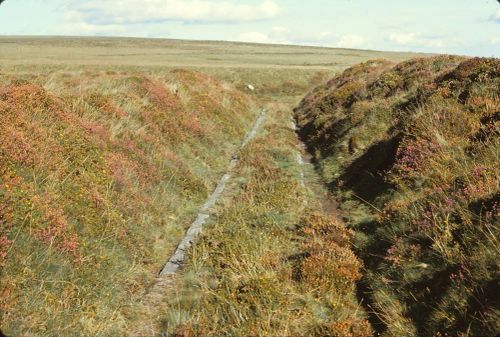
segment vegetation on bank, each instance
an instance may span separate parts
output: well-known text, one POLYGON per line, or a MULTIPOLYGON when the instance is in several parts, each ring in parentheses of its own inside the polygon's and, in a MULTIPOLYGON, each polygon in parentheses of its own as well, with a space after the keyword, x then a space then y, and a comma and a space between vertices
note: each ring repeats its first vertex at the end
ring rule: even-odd
POLYGON ((338 196, 344 216, 350 228, 356 232, 355 249, 364 262, 364 276, 359 283, 359 292, 372 316, 372 323, 383 336, 496 336, 500 333, 499 264, 499 234, 500 136, 500 60, 492 59, 441 56, 412 60, 397 64, 381 60, 370 61, 351 68, 311 92, 295 110, 301 136, 312 153, 318 169, 333 192, 338 196))
MULTIPOLYGON (((213 331, 229 320, 203 326, 185 316, 176 320, 164 313, 160 315, 144 293, 150 288, 159 269, 177 244, 201 203, 227 167, 228 160, 263 103, 271 100, 294 105, 311 86, 352 64, 375 57, 403 60, 415 54, 300 47, 253 45, 237 43, 112 38, 61 38, 4 37, 0 46, 0 287, 0 329, 10 336, 154 336, 158 334, 156 320, 183 322, 194 331, 213 331), (245 89, 249 83, 255 86, 252 99, 233 88, 245 89), (209 73, 213 78, 193 71, 173 70, 180 67, 209 73)), ((305 314, 302 319, 294 307, 287 306, 293 313, 282 312, 280 317, 291 318, 298 334, 340 331, 367 331, 361 309, 356 306, 349 288, 342 290, 335 304, 346 294, 347 309, 333 310, 325 287, 304 297, 308 303, 298 302, 305 314), (355 319, 338 325, 355 308, 355 319), (297 326, 311 316, 315 321, 303 328, 297 326)), ((289 250, 303 252, 310 249, 303 239, 308 233, 317 238, 319 229, 336 222, 313 211, 304 213, 292 210, 294 219, 278 225, 299 228, 278 238, 282 248, 288 238, 303 241, 290 243, 289 250)), ((286 167, 292 158, 276 160, 281 152, 274 145, 273 163, 284 173, 297 166, 286 167)), ((324 251, 335 257, 338 251, 350 257, 345 238, 324 251)), ((239 326, 241 331, 258 328, 258 319, 269 312, 261 312, 239 326)), ((350 279, 359 278, 359 261, 349 258, 350 279)), ((273 292, 271 302, 289 304, 284 292, 273 292)), ((286 276, 284 290, 306 289, 306 283, 292 285, 286 276)), ((262 223, 273 225, 281 210, 270 220, 266 212, 252 214, 262 216, 262 223)), ((190 293, 181 287, 178 294, 164 296, 167 302, 190 293)), ((287 332, 274 326, 261 333, 287 332)), ((277 180, 296 185, 295 176, 277 180)), ((251 312, 253 306, 237 306, 243 313, 251 312)), ((283 261, 282 270, 299 270, 283 261)), ((284 110, 278 122, 289 125, 284 110)), ((171 331, 183 332, 177 324, 169 324, 171 331)), ((272 189, 271 179, 265 175, 265 185, 272 189)), ((288 131, 277 135, 292 138, 294 134, 288 131)), ((299 201, 277 205, 302 206, 299 201)), ((195 312, 187 305, 179 313, 195 312)), ((192 276, 191 266, 186 266, 185 273, 192 276)), ((242 177, 250 177, 247 172, 240 171, 242 177)), ((213 313, 205 308, 203 314, 213 313)))
POLYGON ((260 133, 240 154, 241 160, 235 170, 233 183, 229 186, 231 193, 217 209, 214 220, 208 224, 202 237, 192 250, 186 266, 170 295, 171 300, 162 313, 162 333, 167 336, 187 337, 198 336, 371 336, 371 328, 355 296, 355 281, 359 279, 361 264, 350 249, 352 234, 332 215, 323 213, 314 196, 300 185, 300 166, 296 161, 296 135, 289 126, 289 112, 285 105, 270 107, 266 123, 260 133))
POLYGON ((0 318, 2 330, 10 336, 93 336, 120 335, 135 306, 169 254, 175 247, 199 206, 213 188, 258 111, 255 101, 229 85, 197 72, 180 70, 148 76, 142 73, 113 72, 61 72, 0 75, 0 318))

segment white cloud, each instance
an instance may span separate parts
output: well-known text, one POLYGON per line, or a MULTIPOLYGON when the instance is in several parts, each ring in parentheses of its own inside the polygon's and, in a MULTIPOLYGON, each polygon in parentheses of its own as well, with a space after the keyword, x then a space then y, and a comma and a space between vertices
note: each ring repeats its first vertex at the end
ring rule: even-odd
POLYGON ((276 26, 272 28, 272 33, 277 34, 288 34, 289 32, 289 30, 287 28, 279 26, 276 26))
POLYGON ((362 36, 351 34, 349 35, 345 35, 341 36, 336 44, 337 47, 344 48, 360 48, 364 46, 365 46, 365 40, 362 36))
POLYGON ((268 33, 256 32, 257 31, 241 33, 237 38, 237 41, 258 43, 287 44, 318 46, 349 48, 360 48, 365 46, 365 39, 358 35, 350 34, 337 37, 332 32, 319 32, 309 33, 299 32, 299 33, 291 31, 284 27, 278 26, 272 28, 268 33))
POLYGON ((68 10, 79 14, 82 21, 92 25, 117 24, 134 24, 172 21, 213 23, 230 22, 246 22, 267 20, 275 17, 280 13, 280 8, 274 1, 265 0, 255 6, 239 4, 231 0, 147 0, 140 1, 132 0, 91 0, 83 2, 75 0, 70 0, 68 10))
POLYGON ((398 46, 415 47, 440 48, 444 48, 448 44, 456 44, 456 41, 451 39, 446 40, 440 37, 430 36, 424 36, 419 33, 394 33, 389 36, 388 40, 398 46))
POLYGON ((271 32, 267 35, 270 40, 274 43, 281 44, 292 44, 293 36, 292 38, 291 33, 287 28, 279 26, 276 26, 271 29, 271 32))
POLYGON ((263 33, 257 32, 248 32, 240 34, 237 40, 239 41, 253 43, 264 43, 268 44, 277 43, 277 42, 270 38, 269 35, 263 33))
POLYGON ((413 33, 395 33, 390 35, 389 40, 398 44, 402 45, 406 45, 414 43, 417 34, 413 33))
POLYGON ((69 35, 121 35, 128 32, 126 28, 120 25, 111 24, 109 25, 98 25, 90 24, 83 22, 79 22, 70 24, 67 23, 62 25, 61 30, 64 34, 69 35))
POLYGON ((50 33, 54 35, 61 35, 59 34, 72 35, 127 35, 128 32, 126 27, 122 25, 116 24, 94 24, 85 22, 83 16, 80 12, 76 11, 68 11, 64 13, 64 21, 52 31, 50 33))
POLYGON ((493 37, 492 39, 491 37, 490 43, 493 45, 500 45, 500 38, 498 37, 493 37))
POLYGON ((273 27, 269 33, 255 32, 245 32, 239 35, 237 39, 238 41, 255 43, 278 44, 293 44, 290 38, 290 32, 287 28, 283 27, 273 27))
POLYGON ((490 16, 490 21, 492 21, 496 23, 500 23, 500 9, 496 9, 498 10, 494 14, 490 16))

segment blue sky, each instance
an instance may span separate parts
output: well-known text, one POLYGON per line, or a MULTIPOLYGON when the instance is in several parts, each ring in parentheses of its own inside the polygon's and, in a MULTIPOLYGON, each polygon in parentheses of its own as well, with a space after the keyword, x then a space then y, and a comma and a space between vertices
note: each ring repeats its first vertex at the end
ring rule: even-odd
POLYGON ((48 35, 121 36, 259 42, 386 50, 432 52, 500 57, 500 4, 494 0, 267 0, 45 0, 6 0, 0 7, 0 35, 48 35))

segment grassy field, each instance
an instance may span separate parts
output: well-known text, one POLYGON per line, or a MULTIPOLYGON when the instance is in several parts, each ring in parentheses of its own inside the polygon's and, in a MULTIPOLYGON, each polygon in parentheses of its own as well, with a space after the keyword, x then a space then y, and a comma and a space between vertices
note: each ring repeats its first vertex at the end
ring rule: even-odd
POLYGON ((384 57, 397 62, 415 55, 409 54, 288 46, 274 46, 221 42, 202 42, 169 40, 0 37, 0 329, 11 336, 109 336, 174 334, 179 336, 204 335, 321 335, 329 333, 359 336, 371 333, 362 309, 357 305, 353 287, 362 266, 349 250, 350 234, 316 207, 302 209, 302 199, 314 204, 315 197, 297 188, 297 166, 291 164, 296 140, 287 125, 292 109, 309 90, 348 66, 368 59, 384 57), (168 296, 154 309, 142 300, 166 258, 172 252, 199 207, 223 173, 229 159, 262 106, 270 104, 270 119, 261 135, 242 156, 237 179, 213 222, 176 284, 175 302, 168 296), (328 269, 331 280, 314 271, 330 257, 336 257, 328 269), (248 83, 257 87, 253 93, 245 88, 248 83), (277 315, 270 322, 269 307, 277 315), (226 268, 224 262, 234 264, 234 268, 226 268), (327 228, 336 228, 328 235, 327 228), (213 315, 221 318, 211 322, 213 315), (302 259, 286 258, 296 255, 302 259))
POLYGON ((58 67, 71 65, 151 67, 191 67, 212 68, 217 67, 258 68, 277 68, 319 70, 343 69, 353 64, 369 59, 382 57, 394 60, 403 60, 414 55, 408 53, 386 52, 280 45, 269 45, 231 42, 168 40, 159 39, 103 38, 96 39, 72 37, 0 37, 1 54, 0 60, 3 65, 54 65, 58 67))
POLYGON ((54 38, 8 37, 0 37, 0 70, 34 75, 51 73, 59 71, 107 70, 148 73, 154 73, 179 68, 186 68, 206 73, 231 83, 242 90, 248 83, 256 86, 257 92, 268 97, 283 98, 294 95, 298 101, 311 87, 311 81, 316 84, 351 65, 370 59, 385 58, 394 61, 401 61, 420 54, 309 47, 278 45, 269 45, 229 42, 194 41, 149 39, 103 38, 96 39, 61 37, 54 38))

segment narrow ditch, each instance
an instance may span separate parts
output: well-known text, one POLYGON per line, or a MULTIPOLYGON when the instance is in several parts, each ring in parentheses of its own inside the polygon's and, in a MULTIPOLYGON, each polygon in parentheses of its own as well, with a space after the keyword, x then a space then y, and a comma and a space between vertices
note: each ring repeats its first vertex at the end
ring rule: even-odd
MULTIPOLYGON (((307 187, 316 195, 324 213, 334 217, 340 222, 344 223, 342 215, 339 209, 339 205, 336 199, 329 190, 318 171, 318 168, 314 161, 314 157, 309 151, 306 145, 301 139, 298 128, 295 121, 292 116, 291 126, 292 130, 296 133, 298 142, 297 162, 303 165, 312 165, 312 177, 307 177, 307 184, 303 168, 301 171, 301 185, 305 188, 307 187)), ((362 278, 356 282, 356 295, 359 305, 366 311, 367 319, 371 326, 375 336, 380 336, 387 328, 386 324, 382 321, 373 308, 374 302, 370 296, 371 288, 367 283, 364 272, 362 278)), ((361 257, 356 254, 358 258, 362 261, 361 257)), ((351 246, 351 250, 356 251, 351 246)))
MULTIPOLYGON (((201 208, 196 218, 189 227, 185 235, 180 242, 173 254, 166 263, 160 272, 160 277, 164 277, 175 274, 180 268, 186 257, 186 251, 193 245, 203 229, 204 225, 209 218, 211 214, 210 210, 213 208, 224 190, 226 185, 231 178, 231 172, 236 166, 239 160, 238 155, 234 154, 230 161, 226 172, 219 181, 214 191, 207 199, 201 208)), ((260 126, 264 119, 266 114, 266 109, 262 108, 251 129, 247 134, 243 140, 240 149, 244 148, 256 135, 260 126)))
MULTIPOLYGON (((297 161, 301 166, 306 165, 311 165, 314 176, 307 179, 309 187, 317 197, 322 207, 323 212, 329 215, 333 215, 340 220, 341 218, 338 209, 338 205, 335 199, 327 190, 321 177, 317 171, 314 163, 312 154, 307 149, 306 145, 301 139, 298 133, 298 128, 295 121, 292 116, 291 127, 297 135, 297 141, 298 141, 297 161)), ((301 170, 301 184, 304 188, 306 185, 306 179, 304 170, 301 170)))

